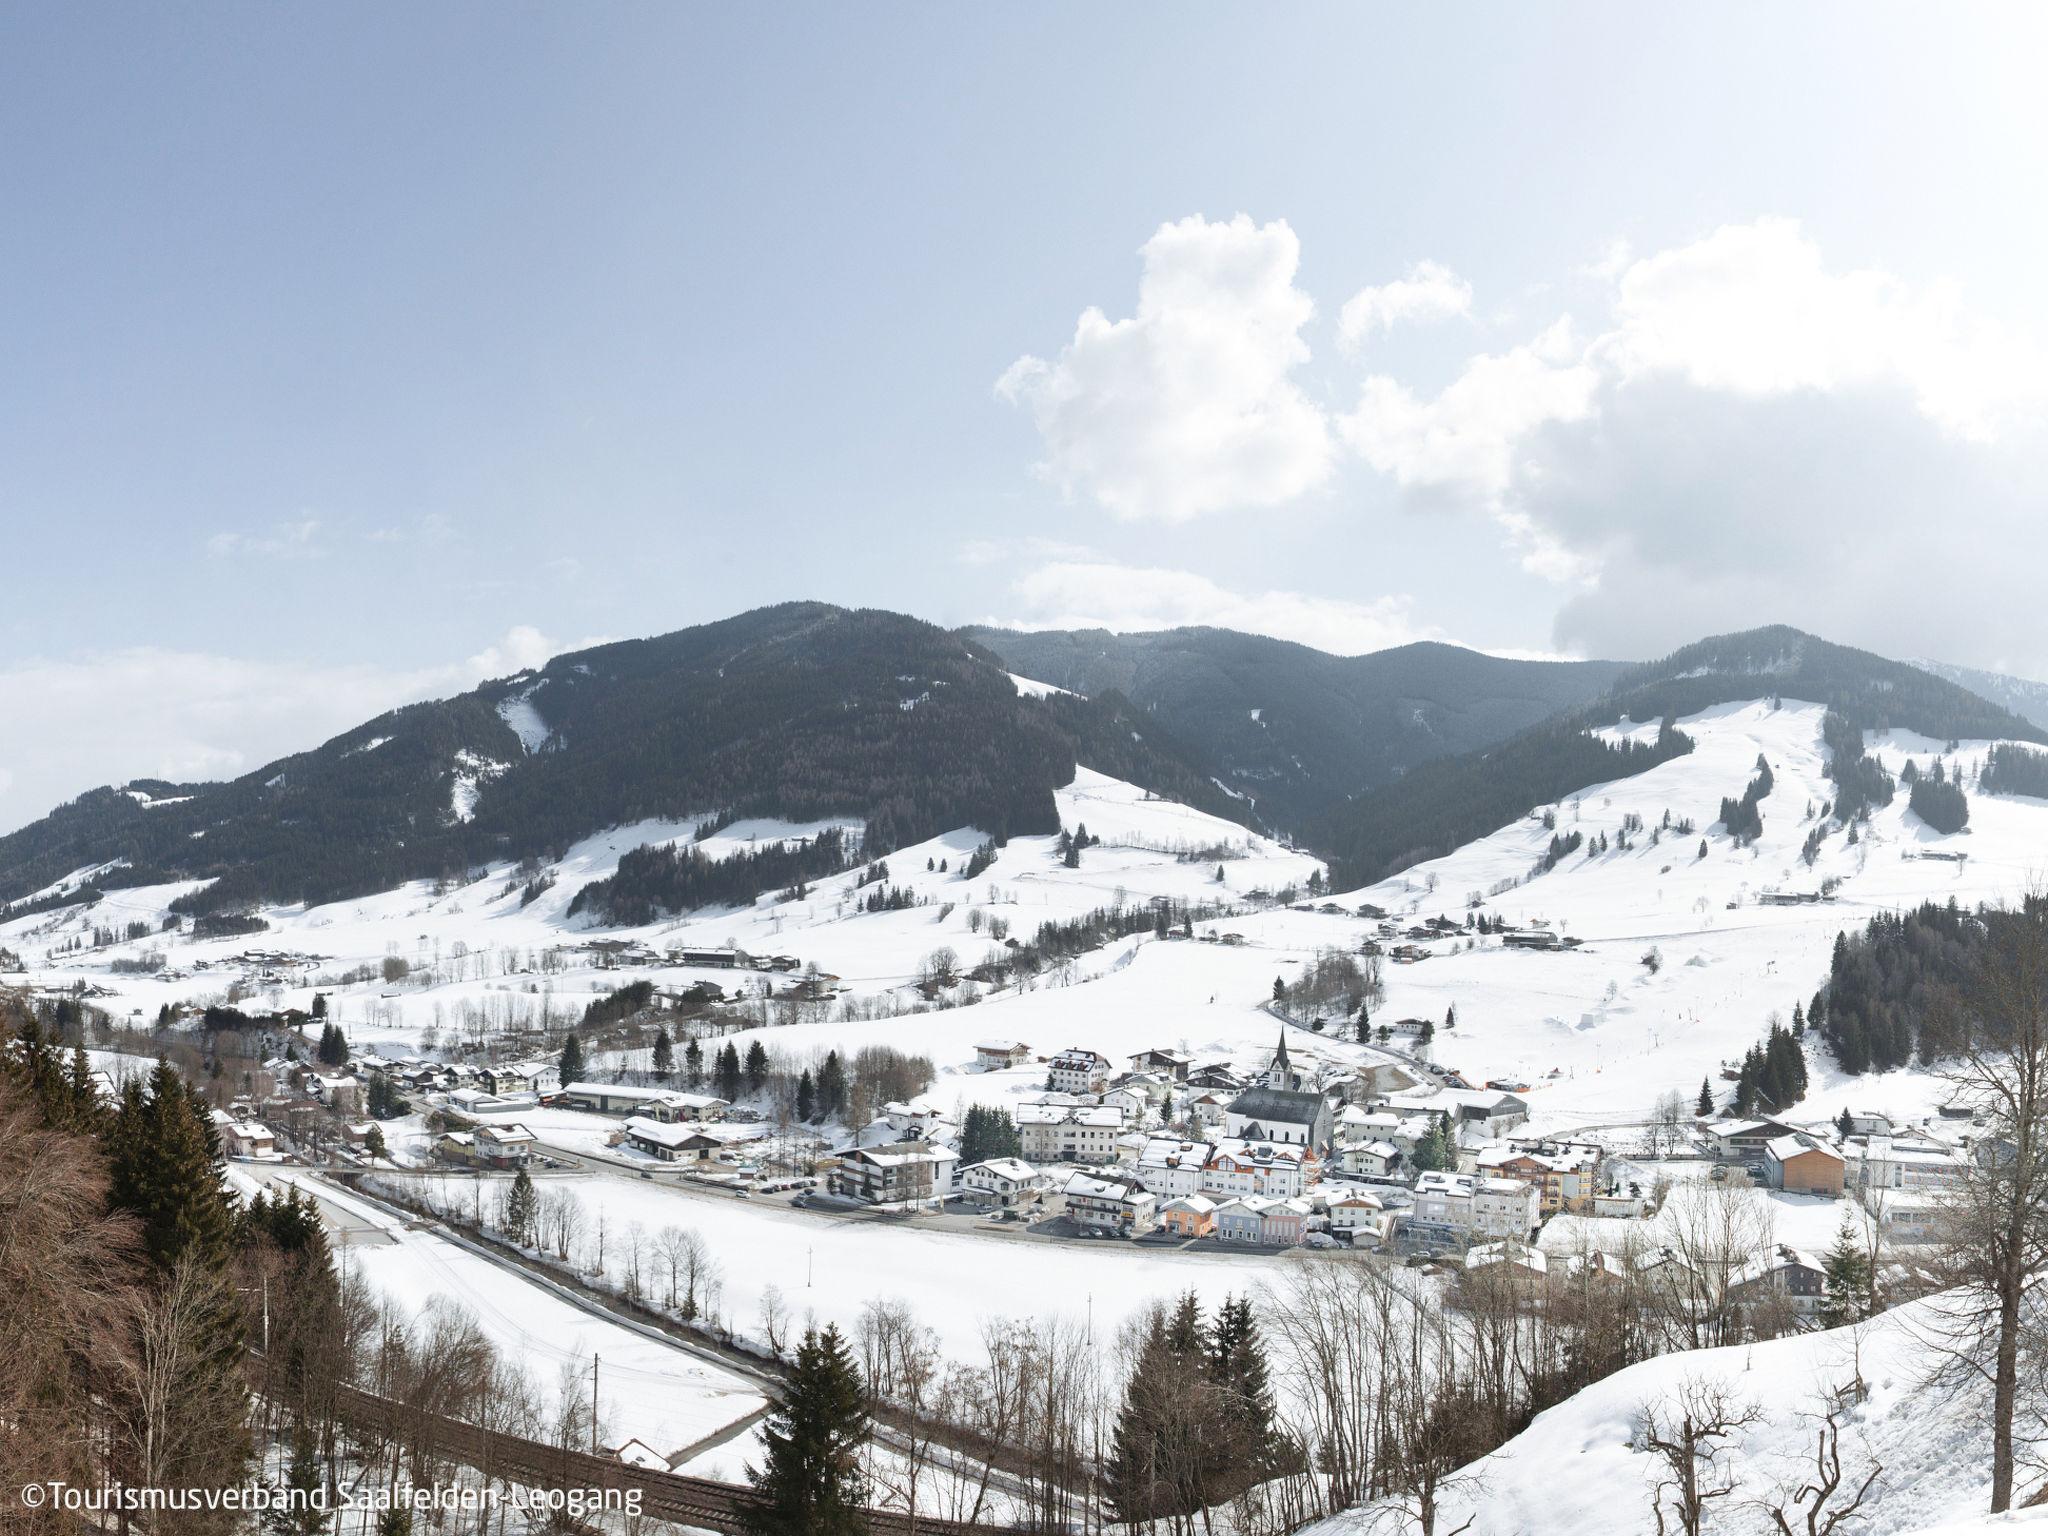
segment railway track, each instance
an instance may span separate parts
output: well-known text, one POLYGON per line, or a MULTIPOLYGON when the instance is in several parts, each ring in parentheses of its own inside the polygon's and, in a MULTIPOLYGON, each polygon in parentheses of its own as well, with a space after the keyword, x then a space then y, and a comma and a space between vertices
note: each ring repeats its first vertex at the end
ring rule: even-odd
MULTIPOLYGON (((638 1490, 643 1512, 662 1520, 723 1533, 743 1533, 759 1501, 747 1486, 628 1465, 611 1458, 562 1448, 474 1425, 445 1415, 429 1414, 436 1452, 494 1476, 542 1488, 638 1490)), ((337 1406, 343 1419, 384 1437, 419 1427, 419 1414, 358 1387, 340 1387, 337 1406)), ((985 1524, 972 1525, 926 1516, 911 1517, 895 1511, 869 1510, 868 1527, 879 1536, 967 1536, 970 1532, 1006 1529, 985 1524)))

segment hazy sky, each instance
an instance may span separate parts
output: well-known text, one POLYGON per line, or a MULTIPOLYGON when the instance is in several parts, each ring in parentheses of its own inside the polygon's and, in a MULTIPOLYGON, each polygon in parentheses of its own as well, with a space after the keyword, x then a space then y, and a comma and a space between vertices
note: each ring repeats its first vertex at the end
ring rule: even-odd
POLYGON ((98 781, 235 774, 401 701, 511 670, 585 638, 654 633, 790 596, 901 608, 939 621, 1251 627, 1350 652, 1432 635, 1496 649, 1644 657, 1709 632, 1780 620, 1882 650, 2048 675, 2040 601, 2048 131, 2039 7, 1252 6, 0 5, 0 828, 98 781))

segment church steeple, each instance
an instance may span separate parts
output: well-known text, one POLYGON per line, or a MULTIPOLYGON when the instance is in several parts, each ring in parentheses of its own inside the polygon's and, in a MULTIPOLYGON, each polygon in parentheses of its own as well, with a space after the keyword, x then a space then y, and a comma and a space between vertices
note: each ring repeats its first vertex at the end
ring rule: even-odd
POLYGON ((1280 1089, 1293 1090, 1299 1087, 1299 1079, 1292 1069, 1283 1025, 1281 1029, 1276 1049, 1264 1079, 1266 1086, 1280 1089))

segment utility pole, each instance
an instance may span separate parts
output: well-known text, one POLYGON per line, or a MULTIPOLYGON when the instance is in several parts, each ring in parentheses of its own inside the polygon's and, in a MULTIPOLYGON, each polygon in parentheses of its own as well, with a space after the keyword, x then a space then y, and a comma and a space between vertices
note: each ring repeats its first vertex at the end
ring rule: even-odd
POLYGON ((599 1453, 598 1404, 599 1356, 594 1350, 592 1370, 592 1405, 591 1450, 594 1455, 599 1453))

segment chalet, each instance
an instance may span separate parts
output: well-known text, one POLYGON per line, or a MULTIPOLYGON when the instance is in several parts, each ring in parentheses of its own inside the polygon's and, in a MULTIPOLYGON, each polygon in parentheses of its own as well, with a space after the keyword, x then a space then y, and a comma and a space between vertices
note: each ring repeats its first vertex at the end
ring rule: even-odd
POLYGON ((1729 1276, 1729 1299, 1744 1305, 1758 1305, 1773 1297, 1788 1299, 1793 1311, 1804 1317, 1818 1312, 1825 1298, 1826 1276, 1825 1266, 1812 1254, 1784 1245, 1778 1245, 1746 1262, 1729 1276))
POLYGON ((1187 1082, 1193 1061, 1185 1052, 1155 1048, 1136 1053, 1128 1058, 1130 1070, 1135 1073, 1156 1073, 1164 1080, 1179 1083, 1187 1082))
POLYGON ((1158 1209, 1158 1223, 1161 1228, 1183 1238, 1195 1239, 1208 1237, 1215 1234, 1217 1203, 1204 1195, 1190 1194, 1166 1200, 1158 1209))
POLYGON ((221 1136, 224 1149, 229 1156, 237 1158, 270 1158, 276 1151, 274 1134, 265 1126, 252 1120, 230 1121, 221 1126, 221 1136))
POLYGON ((444 1133, 434 1144, 434 1155, 442 1160, 476 1168, 513 1169, 524 1167, 530 1160, 535 1140, 531 1132, 521 1125, 479 1126, 473 1130, 444 1133))
POLYGON ((1190 1088, 1211 1090, 1232 1095, 1246 1086, 1241 1076, 1222 1063, 1212 1063, 1189 1071, 1185 1080, 1190 1088))
POLYGON ((1464 1265, 1467 1275, 1489 1270, 1501 1271, 1524 1284, 1539 1284, 1547 1277, 1550 1258, 1540 1249, 1524 1241, 1502 1240, 1478 1245, 1470 1249, 1465 1256, 1464 1265))
POLYGON ((1004 1040, 979 1042, 975 1047, 977 1068, 983 1072, 1008 1070, 1029 1065, 1032 1059, 1030 1047, 1023 1042, 1004 1040))
POLYGON ((1284 1200, 1299 1197, 1317 1179, 1319 1163, 1314 1152, 1306 1146, 1290 1143, 1224 1139, 1217 1143, 1201 1175, 1201 1192, 1219 1197, 1253 1194, 1284 1200))
POLYGON ((740 952, 730 949, 680 949, 669 951, 668 957, 671 963, 684 967, 699 968, 734 969, 741 965, 744 958, 740 952))
POLYGON ((1720 1157, 1725 1159, 1751 1161, 1760 1160, 1770 1140, 1795 1133, 1795 1128, 1777 1121, 1765 1119, 1749 1121, 1717 1129, 1713 1132, 1720 1157))
POLYGON ((350 1074, 314 1074, 309 1075, 309 1086, 316 1099, 339 1112, 346 1113, 360 1108, 363 1090, 360 1079, 350 1074))
POLYGON ((554 1091, 560 1085, 557 1064, 547 1061, 531 1060, 523 1062, 482 1068, 478 1081, 492 1093, 501 1095, 516 1092, 540 1094, 554 1091))
POLYGON ((988 1208, 1008 1210, 1035 1203, 1047 1189, 1049 1181, 1041 1171, 1019 1158, 997 1158, 969 1165, 958 1170, 957 1184, 962 1193, 988 1208))
POLYGON ((1802 1132, 1772 1139, 1764 1148, 1765 1179, 1770 1188, 1794 1192, 1824 1194, 1839 1197, 1844 1191, 1845 1160, 1839 1151, 1814 1137, 1802 1132))
POLYGON ((1107 1086, 1110 1066, 1108 1059, 1096 1051, 1079 1047, 1071 1047, 1054 1055, 1049 1061, 1048 1082, 1052 1090, 1080 1094, 1099 1094, 1107 1086))
POLYGON ((1355 1244, 1380 1242, 1391 1234, 1393 1222, 1381 1199, 1369 1191, 1354 1190, 1327 1201, 1327 1217, 1329 1229, 1334 1235, 1346 1238, 1355 1244))
POLYGON ((1378 1140, 1345 1143, 1336 1151, 1336 1161, 1345 1172, 1372 1178, 1387 1178, 1395 1176, 1404 1165, 1405 1155, 1392 1141, 1378 1140))
POLYGON ((1128 1122, 1138 1123, 1147 1117, 1155 1101, 1144 1083, 1127 1081, 1102 1093, 1099 1097, 1101 1105, 1119 1107, 1128 1122))
POLYGON ((1482 1148, 1475 1156, 1476 1171, 1492 1176, 1512 1179, 1532 1185, 1538 1192, 1542 1214, 1583 1211, 1593 1197, 1595 1176, 1600 1162, 1600 1148, 1590 1145, 1540 1143, 1531 1148, 1511 1145, 1482 1148))
POLYGON ((1073 1173, 1064 1189, 1066 1214, 1072 1223, 1083 1230, 1131 1236, 1151 1230, 1156 1223, 1156 1197, 1133 1181, 1073 1173))
POLYGON ((1391 1094, 1382 1102, 1401 1113, 1448 1114, 1457 1126, 1478 1128, 1491 1136, 1503 1135, 1528 1119, 1528 1104, 1517 1095, 1499 1090, 1447 1087, 1427 1091, 1421 1090, 1391 1094))
POLYGON ((854 1148, 841 1153, 830 1175, 830 1192, 836 1195, 872 1204, 930 1200, 951 1186, 958 1155, 950 1148, 915 1142, 901 1142, 873 1148, 854 1148))
POLYGON ((1204 1128, 1220 1127, 1226 1123, 1228 1105, 1234 1094, 1214 1091, 1205 1091, 1197 1093, 1191 1093, 1184 1102, 1186 1112, 1194 1116, 1197 1123, 1204 1128))
POLYGON ((1237 1139, 1294 1143, 1316 1149, 1326 1148, 1331 1140, 1332 1118, 1329 1103, 1320 1093, 1259 1086, 1244 1090, 1226 1108, 1225 1125, 1228 1135, 1237 1139))
POLYGON ((1020 1149, 1026 1162, 1104 1164, 1115 1160, 1124 1125, 1123 1112, 1114 1106, 1068 1106, 1053 1104, 1020 1105, 1014 1114, 1020 1135, 1020 1149))
POLYGON ((634 1151, 665 1162, 704 1161, 713 1157, 724 1144, 688 1123, 667 1122, 644 1116, 633 1116, 624 1121, 623 1143, 634 1151))

